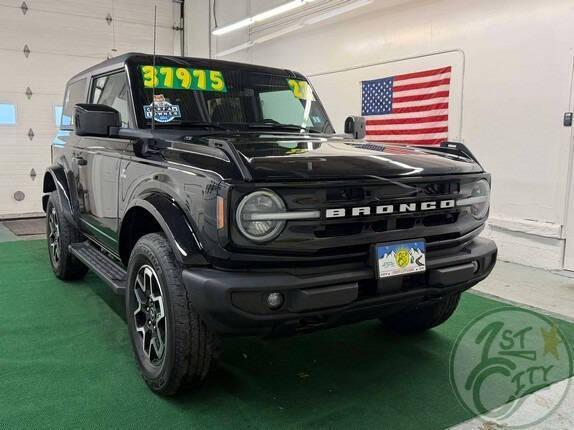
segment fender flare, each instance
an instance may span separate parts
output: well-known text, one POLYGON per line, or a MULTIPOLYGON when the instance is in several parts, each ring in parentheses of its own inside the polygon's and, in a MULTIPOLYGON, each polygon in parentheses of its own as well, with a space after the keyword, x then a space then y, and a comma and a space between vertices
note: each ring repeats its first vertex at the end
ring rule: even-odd
POLYGON ((42 206, 45 213, 46 212, 49 195, 52 191, 56 191, 58 196, 59 202, 65 217, 70 223, 76 227, 78 227, 77 217, 75 214, 73 202, 64 168, 59 165, 55 165, 48 167, 44 175, 43 184, 42 206))
POLYGON ((159 193, 154 193, 142 198, 135 199, 128 207, 122 219, 119 231, 119 241, 121 249, 126 230, 124 222, 128 217, 129 212, 137 207, 145 210, 150 213, 157 222, 166 236, 178 261, 184 265, 206 265, 207 263, 202 252, 203 247, 186 215, 180 207, 174 200, 167 196, 159 193))

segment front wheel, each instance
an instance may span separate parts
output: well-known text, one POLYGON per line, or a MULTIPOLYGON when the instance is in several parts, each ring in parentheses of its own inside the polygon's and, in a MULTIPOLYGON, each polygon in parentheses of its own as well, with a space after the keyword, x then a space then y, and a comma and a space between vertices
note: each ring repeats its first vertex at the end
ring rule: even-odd
POLYGON ((159 233, 153 233, 144 236, 137 242, 131 254, 128 267, 128 289, 126 293, 126 313, 131 341, 137 363, 143 378, 152 391, 162 395, 174 395, 184 386, 194 387, 204 380, 215 361, 215 337, 198 315, 193 308, 182 280, 182 269, 175 257, 164 235, 159 233))
POLYGON ((412 309, 400 312, 381 319, 384 325, 394 331, 407 334, 412 333, 416 333, 428 330, 441 324, 450 318, 457 308, 460 298, 460 293, 445 297, 442 301, 419 308, 412 309))

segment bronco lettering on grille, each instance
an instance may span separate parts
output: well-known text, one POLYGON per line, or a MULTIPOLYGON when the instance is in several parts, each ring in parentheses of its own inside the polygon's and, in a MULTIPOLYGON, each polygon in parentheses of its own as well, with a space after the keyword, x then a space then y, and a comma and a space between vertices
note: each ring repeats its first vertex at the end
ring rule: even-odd
POLYGON ((406 213, 411 213, 436 210, 454 208, 456 205, 456 201, 452 199, 448 200, 432 201, 405 203, 370 206, 364 206, 348 208, 331 208, 325 210, 325 218, 336 218, 349 216, 353 217, 375 215, 384 215, 406 213))

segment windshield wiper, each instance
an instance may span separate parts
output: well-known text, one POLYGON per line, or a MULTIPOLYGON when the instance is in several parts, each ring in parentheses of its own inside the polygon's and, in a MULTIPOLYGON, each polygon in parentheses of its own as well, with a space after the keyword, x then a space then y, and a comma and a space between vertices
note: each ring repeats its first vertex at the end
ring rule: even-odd
POLYGON ((183 122, 177 125, 184 127, 210 128, 215 129, 229 131, 235 130, 234 128, 228 127, 223 125, 219 123, 207 122, 194 121, 190 122, 183 122))
POLYGON ((302 130, 306 132, 321 133, 317 129, 308 128, 294 124, 285 124, 277 122, 273 120, 266 120, 265 122, 255 123, 250 123, 246 125, 250 128, 281 129, 301 131, 302 130))

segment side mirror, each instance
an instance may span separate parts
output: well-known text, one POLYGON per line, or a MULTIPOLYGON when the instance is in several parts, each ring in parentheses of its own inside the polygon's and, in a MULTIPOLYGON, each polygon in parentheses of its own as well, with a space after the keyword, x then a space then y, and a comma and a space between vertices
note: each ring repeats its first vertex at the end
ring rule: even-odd
POLYGON ((356 139, 362 139, 366 136, 365 125, 365 121, 364 117, 356 116, 350 116, 346 118, 344 126, 344 131, 346 134, 350 134, 356 139))
POLYGON ((110 133, 110 127, 121 127, 121 116, 118 111, 106 105, 100 104, 76 104, 74 114, 75 133, 80 136, 85 136, 108 137, 110 133))

